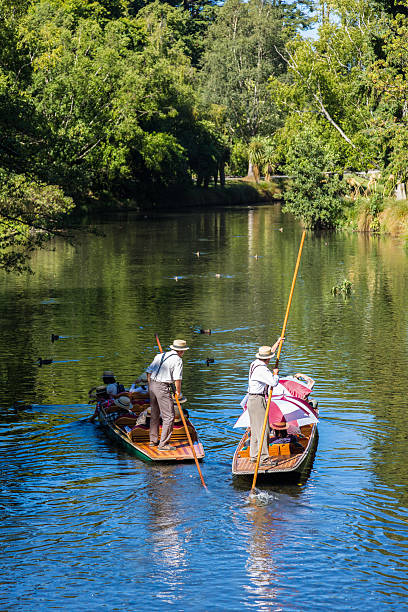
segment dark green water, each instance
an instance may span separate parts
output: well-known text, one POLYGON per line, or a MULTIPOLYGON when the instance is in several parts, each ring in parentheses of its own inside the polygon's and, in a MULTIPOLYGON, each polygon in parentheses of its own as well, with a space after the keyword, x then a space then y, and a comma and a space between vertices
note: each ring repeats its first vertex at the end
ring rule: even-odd
POLYGON ((407 551, 408 488, 406 398, 406 377, 408 372, 407 257, 402 245, 392 239, 349 234, 307 235, 280 362, 281 373, 305 372, 317 380, 314 395, 320 406, 319 442, 310 478, 287 485, 261 485, 256 504, 248 503, 249 486, 231 479, 231 458, 243 430, 233 429, 246 388, 247 369, 259 345, 273 343, 281 331, 302 229, 275 206, 158 215, 154 218, 125 217, 104 221, 105 237, 84 236, 76 248, 56 243, 54 251, 38 254, 34 261, 35 276, 1 276, 0 428, 1 511, 0 603, 3 610, 145 610, 310 610, 391 609, 408 607, 407 551), (87 392, 108 368, 127 386, 144 370, 156 352, 155 331, 165 347, 175 338, 186 338, 191 348, 185 358, 184 390, 192 418, 207 452, 202 468, 209 492, 203 491, 194 465, 151 466, 131 457, 104 438, 102 430, 88 422, 87 392), (350 299, 332 295, 330 289, 347 277, 354 285, 350 299), (53 364, 37 367, 37 358, 53 359, 53 364), (200 328, 211 328, 211 336, 197 333, 200 328), (216 360, 207 368, 206 357, 216 360), (51 333, 61 338, 51 343, 51 333))

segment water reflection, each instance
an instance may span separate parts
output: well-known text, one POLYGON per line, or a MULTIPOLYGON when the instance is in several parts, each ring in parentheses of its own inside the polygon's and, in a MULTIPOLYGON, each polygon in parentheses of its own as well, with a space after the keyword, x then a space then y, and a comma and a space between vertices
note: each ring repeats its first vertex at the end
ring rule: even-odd
MULTIPOLYGON (((152 556, 157 566, 162 568, 161 575, 164 584, 172 593, 183 581, 182 572, 186 569, 185 558, 186 554, 185 543, 178 531, 179 517, 178 506, 178 481, 172 466, 162 466, 161 469, 153 469, 149 471, 146 484, 148 506, 147 515, 148 522, 147 527, 151 534, 152 548, 152 556)), ((165 597, 168 602, 169 594, 159 596, 165 597)))
POLYGON ((248 511, 248 521, 250 525, 248 544, 248 560, 246 564, 246 569, 248 573, 249 583, 244 589, 252 596, 249 607, 255 607, 260 610, 269 610, 271 605, 276 604, 279 593, 279 585, 284 578, 280 574, 279 568, 274 559, 283 549, 284 539, 282 531, 282 526, 277 513, 275 515, 269 506, 252 503, 248 511))
POLYGON ((311 234, 307 236, 280 363, 282 374, 303 371, 317 380, 315 396, 321 409, 320 440, 310 475, 291 484, 258 482, 265 504, 247 504, 250 483, 238 484, 231 478, 231 459, 242 432, 232 430, 247 383, 248 368, 258 345, 272 343, 280 333, 302 229, 274 205, 194 212, 104 219, 105 237, 85 235, 77 249, 57 243, 55 251, 35 255, 35 277, 0 276, 0 328, 3 340, 0 352, 0 514, 2 519, 1 606, 6 609, 18 602, 19 610, 31 610, 41 600, 44 609, 129 609, 129 600, 136 607, 211 610, 255 609, 324 610, 360 609, 362 600, 370 610, 407 605, 408 544, 406 528, 408 507, 407 426, 404 417, 408 363, 407 256, 396 240, 352 234, 311 234), (165 347, 176 337, 184 337, 192 347, 185 361, 184 394, 190 399, 188 408, 207 452, 203 467, 209 493, 204 495, 194 465, 155 467, 128 456, 85 420, 91 410, 83 403, 104 369, 113 369, 126 385, 141 373, 156 351, 155 332, 165 347), (354 284, 348 301, 331 295, 331 288, 346 277, 354 284), (54 360, 52 364, 38 368, 38 355, 54 360), (198 334, 199 329, 212 329, 211 334, 198 334), (61 332, 66 340, 51 342, 61 332))

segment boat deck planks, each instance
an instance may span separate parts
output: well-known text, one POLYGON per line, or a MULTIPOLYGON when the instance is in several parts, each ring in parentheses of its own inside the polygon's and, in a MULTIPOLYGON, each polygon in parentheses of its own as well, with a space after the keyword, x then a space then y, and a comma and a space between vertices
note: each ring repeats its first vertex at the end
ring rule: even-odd
MULTIPOLYGON (((182 436, 179 431, 175 433, 170 440, 170 444, 176 447, 174 451, 160 451, 155 447, 149 447, 149 429, 147 428, 138 435, 142 434, 142 438, 135 441, 120 427, 114 423, 108 422, 106 413, 100 408, 98 414, 98 419, 101 425, 111 438, 124 447, 130 453, 144 460, 158 462, 194 461, 194 456, 186 435, 182 436)), ((203 446, 199 440, 195 429, 191 422, 187 420, 190 434, 192 439, 195 452, 198 460, 204 458, 205 454, 203 446)))
MULTIPOLYGON (((265 468, 260 465, 258 471, 259 474, 280 474, 300 471, 308 458, 313 447, 315 436, 317 430, 316 425, 309 425, 301 427, 301 433, 306 437, 298 439, 305 450, 289 456, 281 455, 276 456, 272 454, 272 450, 269 445, 269 454, 273 461, 273 464, 265 468)), ((248 428, 241 439, 235 452, 232 464, 232 471, 233 475, 241 476, 254 475, 256 463, 250 461, 249 452, 249 447, 244 448, 249 437, 250 429, 248 428)))
MULTIPOLYGON (((148 443, 136 443, 139 449, 153 460, 155 461, 184 460, 194 460, 192 451, 188 442, 178 442, 170 442, 177 450, 164 452, 157 450, 157 447, 149 447, 148 443)), ((202 444, 198 442, 193 443, 197 458, 199 459, 204 457, 204 450, 202 444)))

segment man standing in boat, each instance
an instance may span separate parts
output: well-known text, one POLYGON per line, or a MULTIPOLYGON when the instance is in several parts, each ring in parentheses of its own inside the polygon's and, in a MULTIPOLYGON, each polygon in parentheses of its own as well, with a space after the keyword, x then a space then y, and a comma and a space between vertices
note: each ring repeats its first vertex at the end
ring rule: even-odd
MULTIPOLYGON (((276 386, 279 380, 277 368, 273 370, 273 374, 267 367, 270 361, 283 338, 279 338, 273 346, 261 346, 254 361, 250 364, 249 373, 248 397, 247 406, 250 422, 251 433, 250 440, 250 461, 256 462, 260 445, 267 401, 268 388, 276 386)), ((265 465, 270 461, 268 445, 269 441, 269 423, 267 426, 262 444, 260 463, 265 465)))
POLYGON ((150 446, 157 446, 159 451, 168 451, 176 449, 168 443, 172 434, 175 416, 174 403, 172 392, 173 384, 177 393, 181 397, 181 387, 183 368, 182 358, 184 355, 185 351, 189 349, 185 340, 176 339, 170 347, 171 350, 166 352, 157 354, 152 362, 146 370, 148 379, 151 411, 150 430, 150 446), (159 436, 159 432, 160 416, 162 419, 162 431, 160 441, 158 440, 159 436))

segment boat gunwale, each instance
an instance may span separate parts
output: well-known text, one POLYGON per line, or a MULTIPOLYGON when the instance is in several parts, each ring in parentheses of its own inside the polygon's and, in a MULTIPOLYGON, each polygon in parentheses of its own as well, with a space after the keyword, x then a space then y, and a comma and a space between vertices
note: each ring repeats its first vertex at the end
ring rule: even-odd
MULTIPOLYGON (((173 457, 163 453, 163 457, 152 457, 148 454, 136 443, 123 433, 121 429, 113 423, 108 422, 106 419, 107 415, 100 405, 98 413, 98 421, 102 427, 114 441, 118 442, 130 452, 139 458, 151 462, 156 462, 160 463, 165 462, 170 462, 174 463, 183 462, 189 462, 194 461, 194 457, 173 457)), ((188 420, 189 425, 193 428, 198 440, 193 443, 197 458, 200 462, 204 458, 205 454, 203 446, 199 439, 197 432, 193 424, 188 420)), ((188 444, 188 440, 186 436, 186 441, 188 444)))
MULTIPOLYGON (((293 456, 286 459, 271 468, 265 470, 259 469, 259 474, 263 476, 278 476, 284 474, 290 474, 296 472, 300 472, 304 463, 310 455, 312 445, 314 444, 317 431, 317 424, 313 422, 307 445, 303 452, 298 455, 299 457, 291 467, 284 467, 284 463, 293 460, 293 456)), ((237 471, 238 454, 241 450, 248 436, 250 430, 249 426, 244 433, 234 453, 232 464, 232 475, 237 477, 242 476, 253 476, 254 471, 237 471)))

